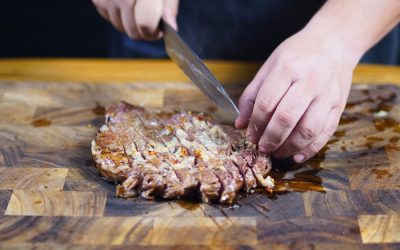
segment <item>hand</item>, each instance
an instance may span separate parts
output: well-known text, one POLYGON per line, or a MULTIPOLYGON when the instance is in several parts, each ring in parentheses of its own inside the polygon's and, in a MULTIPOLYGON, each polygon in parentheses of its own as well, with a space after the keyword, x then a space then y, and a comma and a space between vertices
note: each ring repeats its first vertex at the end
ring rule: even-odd
POLYGON ((266 153, 271 153, 274 158, 284 158, 294 155, 293 159, 299 163, 309 159, 323 147, 336 130, 342 112, 343 112, 351 85, 352 73, 360 57, 351 54, 350 50, 346 50, 340 39, 322 36, 317 32, 303 30, 283 42, 271 55, 245 90, 239 101, 240 114, 236 121, 236 128, 247 128, 247 136, 248 140, 258 144, 259 150, 266 153))
POLYGON ((98 11, 103 18, 111 22, 116 29, 127 34, 131 39, 138 40, 142 39, 147 40, 156 40, 162 37, 162 32, 158 29, 158 25, 161 18, 168 22, 174 29, 177 29, 176 17, 178 10, 179 0, 92 0, 98 11))

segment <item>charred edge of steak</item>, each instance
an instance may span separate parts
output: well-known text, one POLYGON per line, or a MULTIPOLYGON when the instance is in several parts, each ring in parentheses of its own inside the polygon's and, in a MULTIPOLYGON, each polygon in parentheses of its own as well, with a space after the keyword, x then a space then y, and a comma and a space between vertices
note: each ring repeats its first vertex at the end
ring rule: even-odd
POLYGON ((101 175, 108 180, 113 180, 114 182, 118 182, 123 181, 130 170, 128 159, 125 154, 123 147, 119 144, 117 144, 118 141, 116 136, 106 127, 102 127, 102 132, 98 134, 92 142, 91 148, 92 154, 98 170, 101 175))
MULTIPOLYGON (((126 197, 137 195, 140 191, 136 190, 141 188, 143 181, 143 176, 140 174, 144 172, 143 167, 144 160, 142 154, 137 150, 137 146, 132 139, 132 131, 127 126, 123 126, 119 123, 110 122, 107 123, 108 128, 116 135, 117 139, 122 145, 124 149, 125 154, 128 159, 128 162, 131 169, 129 173, 127 174, 126 179, 117 189, 117 196, 126 197)), ((117 121, 118 117, 114 117, 117 121)), ((139 140, 141 138, 135 137, 139 140)))

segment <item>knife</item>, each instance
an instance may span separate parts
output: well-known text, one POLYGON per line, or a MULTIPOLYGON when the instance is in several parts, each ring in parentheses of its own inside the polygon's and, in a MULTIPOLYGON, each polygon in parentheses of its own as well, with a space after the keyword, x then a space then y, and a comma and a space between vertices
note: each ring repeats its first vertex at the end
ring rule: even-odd
POLYGON ((164 34, 165 47, 168 55, 182 70, 204 94, 210 98, 218 107, 237 116, 239 115, 239 110, 229 95, 202 61, 188 46, 173 28, 165 21, 161 20, 160 23, 160 27, 164 34))

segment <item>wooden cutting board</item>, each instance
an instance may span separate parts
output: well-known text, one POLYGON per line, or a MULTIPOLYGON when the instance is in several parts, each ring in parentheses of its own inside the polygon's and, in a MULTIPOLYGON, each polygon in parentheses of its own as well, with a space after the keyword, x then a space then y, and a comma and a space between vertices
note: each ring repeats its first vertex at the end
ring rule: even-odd
MULTIPOLYGON (((273 194, 256 193, 241 197, 236 205, 228 207, 216 205, 198 204, 181 201, 147 201, 141 198, 129 199, 115 198, 115 186, 102 179, 97 173, 91 159, 90 142, 104 118, 104 106, 121 100, 155 109, 189 109, 209 112, 219 119, 228 119, 190 84, 176 83, 142 83, 120 84, 0 82, 0 248, 67 248, 71 247, 94 248, 100 246, 128 248, 139 247, 143 248, 180 246, 184 249, 196 247, 235 248, 243 247, 288 249, 299 248, 311 249, 376 248, 381 247, 400 248, 400 124, 400 89, 394 86, 355 85, 338 131, 321 153, 305 164, 295 165, 288 162, 275 163, 276 170, 272 174, 276 181, 276 189, 273 194)), ((229 92, 237 98, 244 86, 240 84, 229 84, 229 92)))

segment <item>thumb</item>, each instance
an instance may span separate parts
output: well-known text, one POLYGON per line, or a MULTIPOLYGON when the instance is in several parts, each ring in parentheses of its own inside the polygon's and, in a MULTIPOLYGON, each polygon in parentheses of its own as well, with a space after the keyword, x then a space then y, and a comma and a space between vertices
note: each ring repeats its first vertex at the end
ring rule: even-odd
POLYGON ((177 17, 179 4, 179 0, 164 0, 163 17, 164 20, 169 24, 176 30, 178 30, 177 21, 176 22, 177 17))

